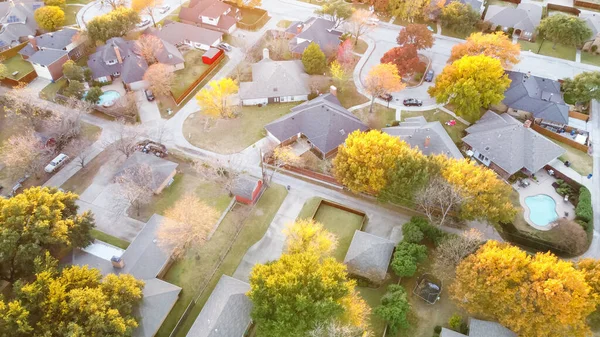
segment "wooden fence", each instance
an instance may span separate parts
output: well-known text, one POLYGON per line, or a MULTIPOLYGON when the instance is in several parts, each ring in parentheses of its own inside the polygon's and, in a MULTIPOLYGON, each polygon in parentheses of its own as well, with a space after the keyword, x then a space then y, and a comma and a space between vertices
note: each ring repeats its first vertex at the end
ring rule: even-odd
POLYGON ((557 4, 548 3, 547 6, 548 10, 554 10, 572 14, 578 16, 581 12, 579 9, 568 6, 557 5, 557 4))
POLYGON ((576 142, 568 138, 561 136, 556 133, 546 129, 536 124, 532 124, 532 129, 537 132, 545 136, 566 144, 586 153, 588 152, 589 147, 585 145, 576 142))
POLYGON ((574 111, 569 111, 569 117, 587 122, 589 121, 589 115, 581 113, 574 111))
POLYGON ((34 79, 38 77, 37 73, 33 69, 32 71, 23 76, 17 80, 18 79, 14 79, 7 77, 5 78, 0 81, 3 84, 7 86, 14 87, 19 85, 22 83, 29 83, 33 81, 34 79))
POLYGON ((179 97, 175 97, 171 91, 171 94, 174 100, 177 105, 181 104, 196 88, 197 86, 211 74, 213 70, 219 66, 225 56, 225 53, 222 53, 206 70, 203 74, 198 77, 179 97))
POLYGON ((247 23, 240 21, 237 22, 237 27, 243 29, 251 31, 256 31, 263 27, 270 19, 271 18, 268 14, 268 12, 264 11, 264 12, 260 18, 253 23, 247 23))
POLYGON ((0 59, 5 60, 13 57, 17 55, 19 51, 25 47, 29 42, 24 42, 10 49, 0 52, 0 59))
POLYGON ((575 0, 574 2, 574 6, 578 6, 592 9, 596 10, 600 10, 600 4, 598 3, 583 1, 579 0, 575 0))

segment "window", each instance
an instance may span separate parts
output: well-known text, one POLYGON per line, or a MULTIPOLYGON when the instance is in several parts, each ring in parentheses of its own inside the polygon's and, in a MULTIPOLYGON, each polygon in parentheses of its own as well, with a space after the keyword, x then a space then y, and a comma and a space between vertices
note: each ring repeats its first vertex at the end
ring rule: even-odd
POLYGON ((488 159, 488 158, 484 156, 484 155, 480 153, 478 156, 478 160, 479 159, 482 161, 487 161, 488 159))
POLYGON ((117 63, 117 60, 110 60, 105 63, 108 65, 113 65, 117 63))

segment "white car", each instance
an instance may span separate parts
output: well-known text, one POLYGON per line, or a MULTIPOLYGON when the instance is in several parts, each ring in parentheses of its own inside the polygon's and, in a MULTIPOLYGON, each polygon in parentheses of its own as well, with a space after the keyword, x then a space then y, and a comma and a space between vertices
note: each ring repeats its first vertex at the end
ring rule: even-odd
POLYGON ((159 12, 161 14, 165 14, 171 7, 168 5, 166 5, 162 7, 161 8, 159 12))
POLYGON ((223 42, 218 45, 217 44, 217 48, 228 52, 232 51, 232 46, 227 43, 223 42))
POLYGON ((45 168, 45 172, 50 173, 54 172, 55 171, 65 163, 69 158, 66 154, 61 153, 48 164, 45 168))

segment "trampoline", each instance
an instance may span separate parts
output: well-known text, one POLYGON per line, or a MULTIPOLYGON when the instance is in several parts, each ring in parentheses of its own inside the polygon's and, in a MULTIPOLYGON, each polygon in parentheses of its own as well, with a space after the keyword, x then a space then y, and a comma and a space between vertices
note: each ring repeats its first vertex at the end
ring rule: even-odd
POLYGON ((430 304, 435 304, 439 300, 442 289, 442 282, 436 278, 429 274, 423 274, 419 279, 413 291, 414 294, 421 298, 425 301, 430 304))

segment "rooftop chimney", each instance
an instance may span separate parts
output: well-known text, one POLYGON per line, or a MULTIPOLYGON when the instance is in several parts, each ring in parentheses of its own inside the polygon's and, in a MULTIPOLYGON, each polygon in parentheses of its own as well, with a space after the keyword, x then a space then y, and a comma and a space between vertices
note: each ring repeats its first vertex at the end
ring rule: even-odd
POLYGON ((297 34, 300 34, 302 32, 303 28, 302 24, 298 24, 296 28, 297 28, 297 34))
POLYGON ((116 45, 114 45, 114 50, 119 64, 123 63, 122 57, 120 53, 119 47, 116 45))
POLYGON ((263 60, 266 59, 270 59, 269 49, 268 48, 264 48, 263 51, 263 60))
POLYGON ((29 35, 28 37, 30 45, 31 44, 33 48, 33 49, 37 51, 38 49, 37 43, 34 36, 33 35, 29 35))
POLYGON ((333 96, 337 96, 337 89, 336 87, 332 85, 331 87, 330 85, 330 92, 333 96))
POLYGON ((532 123, 531 120, 526 120, 524 124, 525 129, 526 128, 530 128, 532 123))
POLYGON ((111 258, 111 262, 114 268, 122 269, 125 265, 124 260, 121 256, 117 257, 118 256, 114 256, 111 258))
POLYGON ((425 139, 424 144, 424 148, 428 148, 430 144, 430 136, 427 136, 425 139))

